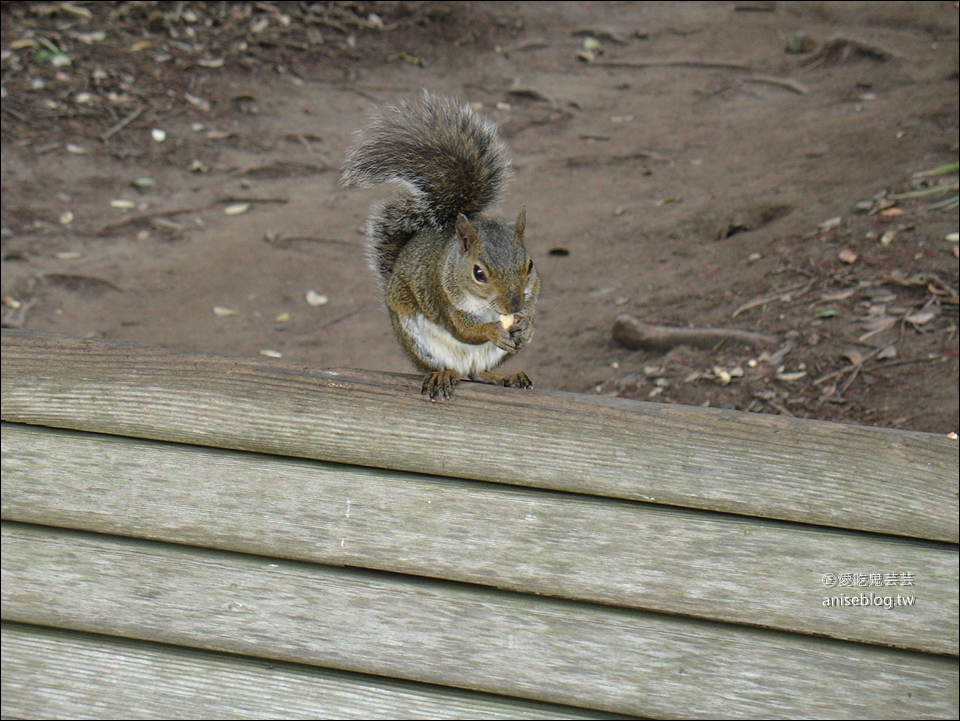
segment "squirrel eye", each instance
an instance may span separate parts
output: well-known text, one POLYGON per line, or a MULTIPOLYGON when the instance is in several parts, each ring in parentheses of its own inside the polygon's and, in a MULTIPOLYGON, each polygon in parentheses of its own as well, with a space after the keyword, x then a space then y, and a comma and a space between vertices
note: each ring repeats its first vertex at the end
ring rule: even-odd
POLYGON ((481 284, 485 284, 487 281, 487 277, 485 272, 483 268, 479 265, 475 264, 473 267, 473 278, 477 283, 481 284))

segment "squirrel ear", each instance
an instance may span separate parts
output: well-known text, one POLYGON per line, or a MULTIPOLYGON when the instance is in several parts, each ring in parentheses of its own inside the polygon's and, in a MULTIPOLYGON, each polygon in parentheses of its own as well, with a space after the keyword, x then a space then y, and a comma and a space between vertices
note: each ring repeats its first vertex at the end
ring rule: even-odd
POLYGON ((526 216, 525 211, 525 206, 523 206, 518 215, 515 225, 514 231, 515 237, 519 243, 522 243, 525 229, 526 216))
POLYGON ((464 253, 468 252, 471 246, 475 245, 477 238, 475 230, 469 221, 463 213, 459 213, 456 222, 456 231, 464 253))

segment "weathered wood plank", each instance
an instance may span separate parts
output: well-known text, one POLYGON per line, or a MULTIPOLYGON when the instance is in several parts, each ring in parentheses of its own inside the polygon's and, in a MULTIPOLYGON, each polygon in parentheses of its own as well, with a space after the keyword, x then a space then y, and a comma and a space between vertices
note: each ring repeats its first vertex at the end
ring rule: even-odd
POLYGON ((171 444, 3 423, 2 428, 3 519, 325 563, 369 568, 490 585, 514 590, 762 626, 938 653, 958 653, 958 637, 942 630, 957 619, 960 575, 956 546, 584 496, 171 444), (821 581, 824 573, 911 573, 913 587, 826 588, 821 581), (823 607, 824 598, 862 594, 894 599, 898 594, 915 599, 915 605, 887 608, 823 607))
POLYGON ((839 641, 499 591, 483 587, 229 553, 2 522, 2 619, 271 658, 623 713, 658 716, 686 715, 724 717, 787 716, 948 717, 958 715, 956 659, 839 641))
POLYGON ((3 330, 2 419, 9 421, 151 438, 524 485, 953 542, 958 542, 957 446, 945 436, 842 425, 764 415, 589 397, 557 392, 522 392, 463 383, 452 403, 424 402, 412 377, 349 371, 304 371, 254 358, 227 358, 85 340, 44 337, 7 329, 3 330))
POLYGON ((11 623, 2 624, 2 717, 7 718, 301 718, 356 719, 440 718, 461 719, 598 719, 623 718, 595 711, 320 668, 85 633, 11 623))

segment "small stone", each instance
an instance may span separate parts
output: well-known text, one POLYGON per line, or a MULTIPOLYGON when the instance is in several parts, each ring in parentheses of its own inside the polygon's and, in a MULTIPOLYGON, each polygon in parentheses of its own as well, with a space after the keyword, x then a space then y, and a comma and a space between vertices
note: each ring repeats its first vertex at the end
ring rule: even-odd
POLYGON ((306 303, 313 307, 318 307, 326 305, 329 301, 328 296, 317 293, 312 290, 308 290, 305 296, 306 303))

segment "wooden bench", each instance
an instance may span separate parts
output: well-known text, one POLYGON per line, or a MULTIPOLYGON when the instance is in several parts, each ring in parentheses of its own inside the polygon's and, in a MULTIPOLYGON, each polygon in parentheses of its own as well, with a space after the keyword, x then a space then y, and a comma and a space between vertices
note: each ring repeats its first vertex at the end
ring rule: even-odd
POLYGON ((2 716, 234 716, 600 718, 615 715, 745 717, 958 717, 958 445, 944 436, 544 391, 521 392, 463 383, 449 404, 426 402, 414 377, 345 370, 306 371, 263 358, 232 358, 2 331, 2 716))

